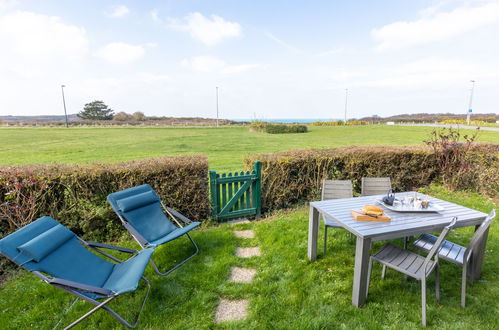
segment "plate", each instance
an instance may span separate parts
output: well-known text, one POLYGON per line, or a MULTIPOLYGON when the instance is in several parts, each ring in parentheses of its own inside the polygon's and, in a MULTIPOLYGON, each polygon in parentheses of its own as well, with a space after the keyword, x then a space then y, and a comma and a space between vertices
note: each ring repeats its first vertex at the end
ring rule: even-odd
POLYGON ((428 208, 424 209, 425 208, 417 209, 411 206, 399 205, 391 206, 386 204, 381 200, 377 200, 377 202, 383 206, 388 209, 396 212, 415 213, 424 213, 439 212, 444 210, 444 208, 438 204, 434 203, 435 202, 430 202, 428 208))

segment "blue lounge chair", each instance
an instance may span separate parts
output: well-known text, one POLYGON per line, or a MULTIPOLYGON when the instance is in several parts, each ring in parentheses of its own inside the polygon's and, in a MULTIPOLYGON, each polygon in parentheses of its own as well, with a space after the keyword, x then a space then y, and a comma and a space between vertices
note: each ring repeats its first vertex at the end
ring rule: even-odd
POLYGON ((47 283, 72 294, 94 305, 93 309, 66 327, 68 329, 74 326, 101 308, 107 311, 126 327, 135 327, 138 323, 140 314, 144 306, 150 291, 150 283, 143 275, 145 269, 154 249, 146 249, 139 252, 130 249, 92 242, 88 242, 78 237, 71 231, 52 218, 44 216, 0 240, 0 253, 32 273, 47 283), (121 294, 137 290, 140 279, 144 280, 148 287, 147 291, 134 324, 132 325, 126 321, 106 304, 121 294), (101 248, 109 249, 132 254, 130 259, 123 261, 101 250, 101 248), (110 262, 89 251, 87 248, 92 249, 117 263, 110 262))
POLYGON ((195 252, 190 256, 165 272, 161 272, 151 257, 151 262, 157 274, 163 276, 167 275, 182 265, 197 254, 199 250, 198 247, 189 234, 189 232, 201 224, 198 222, 194 222, 173 209, 166 207, 150 185, 146 184, 113 193, 107 196, 108 201, 119 217, 122 223, 139 244, 143 248, 155 247, 167 243, 180 237, 186 235, 195 247, 195 252), (177 225, 176 227, 170 220, 171 218, 177 225), (180 221, 185 223, 184 227, 181 225, 180 221))

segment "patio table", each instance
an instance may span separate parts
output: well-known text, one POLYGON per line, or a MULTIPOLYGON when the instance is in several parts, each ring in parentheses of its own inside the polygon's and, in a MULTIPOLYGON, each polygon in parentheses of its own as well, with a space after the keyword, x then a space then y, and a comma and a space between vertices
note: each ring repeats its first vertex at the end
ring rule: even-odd
MULTIPOLYGON (((352 298, 352 304, 357 307, 361 307, 365 303, 367 289, 368 267, 372 242, 418 235, 425 233, 441 231, 451 220, 455 215, 459 218, 454 228, 470 226, 479 226, 486 217, 486 214, 466 207, 418 193, 419 198, 426 199, 443 207, 444 211, 427 213, 402 213, 385 209, 385 213, 391 217, 391 222, 365 221, 357 221, 350 214, 350 210, 359 210, 365 205, 377 205, 376 201, 381 199, 384 195, 369 196, 310 202, 308 241, 308 258, 313 261, 317 259, 317 243, 319 224, 319 219, 321 214, 327 218, 331 219, 356 236, 356 246, 352 298)), ((479 279, 487 237, 487 232, 471 257, 468 275, 474 279, 479 279)), ((409 194, 413 196, 414 192, 396 193, 396 197, 400 199, 409 194)))

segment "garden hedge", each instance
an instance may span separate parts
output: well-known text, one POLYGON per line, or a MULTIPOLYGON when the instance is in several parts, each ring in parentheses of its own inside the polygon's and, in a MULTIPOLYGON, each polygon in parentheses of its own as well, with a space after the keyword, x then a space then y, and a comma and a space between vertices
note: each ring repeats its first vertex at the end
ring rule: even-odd
MULTIPOLYGON (((361 177, 391 177, 393 188, 397 191, 405 191, 418 188, 439 180, 439 165, 434 154, 429 148, 421 146, 414 147, 367 146, 311 150, 297 150, 272 154, 258 154, 249 156, 245 160, 246 167, 250 169, 254 161, 258 160, 262 161, 262 205, 263 211, 269 211, 289 207, 301 202, 320 199, 321 182, 325 179, 351 179, 356 193, 360 193, 361 177)), ((498 155, 499 145, 479 145, 474 148, 470 158, 474 165, 463 182, 468 186, 464 188, 479 189, 484 189, 491 194, 497 193, 499 176, 499 159, 498 155)))
POLYGON ((124 231, 118 219, 106 201, 106 197, 109 193, 145 183, 150 184, 158 193, 166 204, 179 211, 194 220, 206 219, 209 214, 209 201, 207 177, 208 163, 206 156, 185 156, 161 157, 112 164, 68 165, 35 165, 0 167, 0 238, 16 230, 43 215, 49 215, 63 223, 76 233, 88 239, 103 241, 110 241, 121 235, 124 231))

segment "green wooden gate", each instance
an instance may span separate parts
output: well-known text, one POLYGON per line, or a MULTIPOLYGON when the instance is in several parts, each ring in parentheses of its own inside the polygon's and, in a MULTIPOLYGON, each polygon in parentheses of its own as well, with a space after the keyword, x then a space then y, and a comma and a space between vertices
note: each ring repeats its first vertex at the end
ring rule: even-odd
POLYGON ((226 173, 219 174, 214 171, 210 171, 210 184, 212 211, 212 216, 219 221, 233 218, 253 216, 259 219, 261 212, 261 162, 255 162, 253 171, 226 173))

